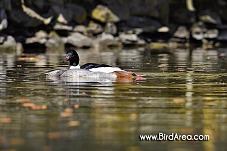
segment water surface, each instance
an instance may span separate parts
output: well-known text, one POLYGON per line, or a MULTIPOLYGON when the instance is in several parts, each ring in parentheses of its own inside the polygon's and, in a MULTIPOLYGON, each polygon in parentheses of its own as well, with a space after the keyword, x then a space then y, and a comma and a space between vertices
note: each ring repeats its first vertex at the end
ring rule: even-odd
POLYGON ((196 49, 192 50, 184 49, 176 49, 170 54, 154 54, 147 50, 120 50, 98 51, 80 50, 78 51, 81 57, 81 64, 88 62, 93 62, 104 63, 120 67, 137 73, 146 75, 146 81, 136 81, 128 83, 121 82, 103 83, 86 83, 53 81, 45 77, 44 73, 57 68, 60 69, 67 68, 67 63, 63 62, 64 56, 64 51, 60 52, 47 52, 43 54, 27 54, 1 53, 0 58, 0 150, 15 151, 60 151, 65 150, 69 151, 82 150, 102 151, 111 150, 139 151, 146 150, 169 150, 174 151, 183 150, 187 151, 198 150, 205 151, 226 150, 227 134, 227 83, 227 59, 226 61, 227 49, 222 49, 210 50, 196 49), (143 134, 151 135, 160 133, 171 134, 171 133, 196 135, 210 135, 210 141, 140 141, 139 136, 143 134))

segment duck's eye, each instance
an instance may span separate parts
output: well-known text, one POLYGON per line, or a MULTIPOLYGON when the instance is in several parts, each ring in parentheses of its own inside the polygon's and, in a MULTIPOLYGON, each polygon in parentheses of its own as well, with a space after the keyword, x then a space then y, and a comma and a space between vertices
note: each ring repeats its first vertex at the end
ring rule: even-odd
POLYGON ((73 57, 74 55, 72 53, 68 53, 67 56, 73 57))

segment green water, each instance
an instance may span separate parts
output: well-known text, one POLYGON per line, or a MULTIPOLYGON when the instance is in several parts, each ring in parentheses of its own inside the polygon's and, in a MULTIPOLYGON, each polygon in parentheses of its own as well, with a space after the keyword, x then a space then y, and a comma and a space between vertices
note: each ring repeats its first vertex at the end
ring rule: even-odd
POLYGON ((54 69, 62 69, 67 67, 67 63, 63 62, 64 56, 64 52, 47 52, 43 54, 27 54, 1 53, 0 58, 0 150, 7 151, 73 151, 77 150, 108 151, 122 150, 127 151, 140 151, 144 150, 151 151, 163 150, 176 151, 195 151, 193 150, 207 151, 226 150, 227 136, 227 61, 226 57, 227 53, 227 49, 207 50, 197 49, 193 50, 179 49, 174 50, 172 54, 153 54, 147 50, 94 51, 84 50, 78 50, 81 57, 81 64, 88 62, 96 62, 119 66, 127 70, 146 75, 146 81, 136 81, 128 83, 120 83, 116 82, 108 83, 85 83, 53 81, 45 77, 44 73, 54 69), (209 135, 209 141, 140 141, 139 135, 154 135, 159 133, 169 134, 202 135, 209 135))

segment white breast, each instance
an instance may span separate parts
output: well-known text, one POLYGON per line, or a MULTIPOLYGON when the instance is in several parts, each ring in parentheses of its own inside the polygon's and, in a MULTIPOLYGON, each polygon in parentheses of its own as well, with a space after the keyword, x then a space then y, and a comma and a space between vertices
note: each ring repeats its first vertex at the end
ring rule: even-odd
POLYGON ((78 65, 76 66, 70 66, 69 70, 70 69, 80 69, 80 66, 78 65))
POLYGON ((99 68, 93 68, 88 70, 94 72, 99 72, 110 73, 116 71, 125 71, 118 67, 97 67, 99 68))

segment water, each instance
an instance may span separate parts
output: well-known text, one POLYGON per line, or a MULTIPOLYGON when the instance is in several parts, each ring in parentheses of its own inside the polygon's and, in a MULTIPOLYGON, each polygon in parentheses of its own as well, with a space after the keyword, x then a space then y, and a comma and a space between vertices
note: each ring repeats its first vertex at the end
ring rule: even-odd
POLYGON ((57 68, 62 69, 67 67, 67 63, 62 62, 65 55, 63 51, 58 53, 52 52, 48 52, 44 54, 31 54, 19 55, 12 53, 1 53, 0 58, 0 150, 9 151, 56 151, 95 150, 99 151, 114 150, 136 151, 149 150, 167 150, 176 151, 180 150, 187 151, 202 150, 207 151, 226 150, 227 134, 227 109, 227 59, 226 61, 227 49, 210 50, 195 49, 193 50, 177 49, 171 54, 153 54, 147 50, 131 50, 109 51, 98 52, 94 51, 82 50, 78 51, 81 57, 81 64, 88 62, 96 62, 119 66, 127 70, 146 75, 146 81, 136 81, 128 83, 82 83, 53 81, 45 77, 43 73, 57 68), (209 135, 209 141, 140 141, 139 135, 154 135, 159 133, 170 134, 209 135))

